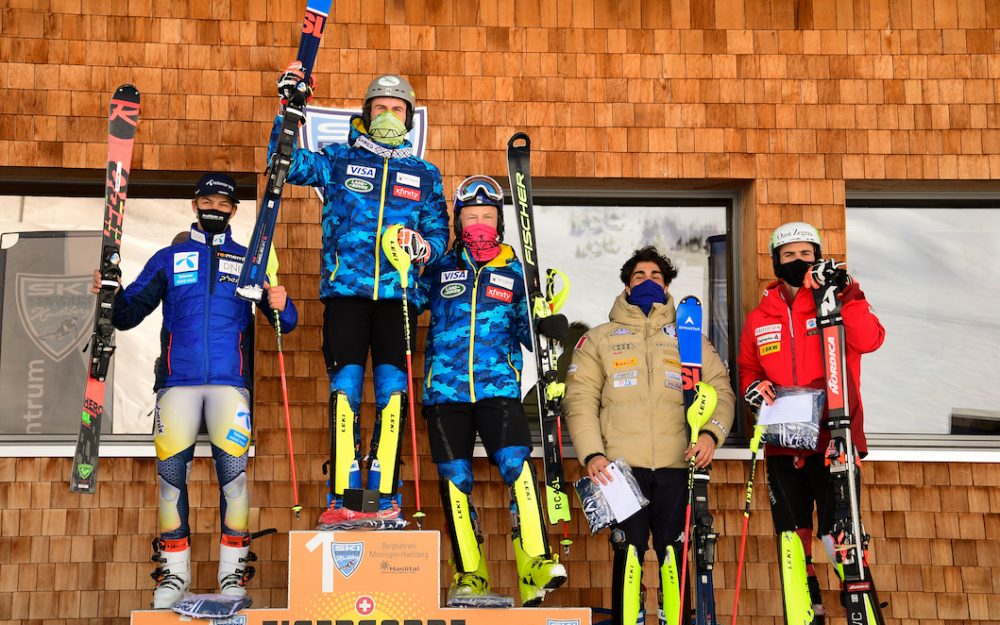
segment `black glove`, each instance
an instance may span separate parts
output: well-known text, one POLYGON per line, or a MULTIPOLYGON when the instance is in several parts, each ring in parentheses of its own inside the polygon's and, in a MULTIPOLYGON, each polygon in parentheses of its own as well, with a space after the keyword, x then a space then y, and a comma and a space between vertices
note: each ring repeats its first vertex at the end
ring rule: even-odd
POLYGON ((832 259, 824 259, 816 263, 810 268, 808 276, 811 288, 821 288, 829 283, 833 283, 841 290, 847 286, 853 284, 853 280, 846 270, 846 264, 838 262, 832 259))
POLYGON ((744 398, 754 411, 758 412, 764 403, 773 403, 775 396, 773 385, 770 381, 764 380, 755 380, 748 385, 745 391, 744 398))
POLYGON ((307 103, 312 100, 315 81, 311 75, 307 84, 305 81, 305 73, 300 61, 296 60, 288 65, 284 72, 279 78, 277 82, 277 90, 281 98, 282 105, 286 105, 291 100, 297 100, 302 103, 307 103))
POLYGON ((537 319, 536 328, 538 334, 543 335, 550 339, 561 341, 565 338, 568 332, 569 326, 567 317, 562 314, 555 314, 537 319))

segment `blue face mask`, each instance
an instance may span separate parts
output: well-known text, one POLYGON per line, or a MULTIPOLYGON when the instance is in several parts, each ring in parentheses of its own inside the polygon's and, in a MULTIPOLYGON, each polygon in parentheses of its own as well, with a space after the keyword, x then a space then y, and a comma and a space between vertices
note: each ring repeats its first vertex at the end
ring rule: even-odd
POLYGON ((630 292, 627 297, 628 303, 638 306, 647 317, 655 303, 665 304, 667 300, 666 293, 663 286, 652 280, 647 280, 631 288, 630 292))

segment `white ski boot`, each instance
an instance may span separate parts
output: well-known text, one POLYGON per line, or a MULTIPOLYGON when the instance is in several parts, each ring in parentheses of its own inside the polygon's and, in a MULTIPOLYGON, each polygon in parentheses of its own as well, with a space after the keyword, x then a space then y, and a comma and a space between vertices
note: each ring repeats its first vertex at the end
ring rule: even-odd
POLYGON ((248 536, 244 546, 232 546, 220 542, 220 552, 218 578, 221 595, 245 597, 247 595, 246 584, 255 574, 254 566, 249 566, 249 562, 256 560, 256 555, 250 551, 248 536))
POLYGON ((153 609, 170 609, 183 598, 189 589, 191 576, 190 569, 190 547, 187 539, 165 541, 158 538, 153 541, 154 554, 151 560, 157 563, 158 567, 151 575, 156 582, 153 598, 153 609))

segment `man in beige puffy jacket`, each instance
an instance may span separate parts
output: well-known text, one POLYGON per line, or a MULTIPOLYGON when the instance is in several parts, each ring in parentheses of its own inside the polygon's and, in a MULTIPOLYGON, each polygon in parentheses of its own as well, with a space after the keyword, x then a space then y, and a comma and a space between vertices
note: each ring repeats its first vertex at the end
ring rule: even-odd
MULTIPOLYGON (((687 487, 688 459, 693 456, 697 467, 707 467, 733 424, 735 399, 725 365, 706 338, 703 343, 703 365, 701 380, 714 387, 719 398, 716 409, 690 449, 683 399, 681 369, 675 326, 676 307, 667 289, 678 272, 669 260, 650 245, 636 251, 620 270, 625 289, 615 300, 608 322, 592 329, 576 344, 567 378, 564 415, 577 455, 591 478, 603 483, 611 478, 606 469, 609 461, 622 458, 630 465, 649 506, 612 528, 611 540, 614 551, 612 602, 615 625, 626 625, 624 605, 638 606, 639 597, 625 596, 639 585, 625 578, 638 570, 648 546, 650 532, 663 577, 667 566, 675 566, 682 548, 687 487)), ((689 605, 687 588, 681 591, 685 604, 689 605)))

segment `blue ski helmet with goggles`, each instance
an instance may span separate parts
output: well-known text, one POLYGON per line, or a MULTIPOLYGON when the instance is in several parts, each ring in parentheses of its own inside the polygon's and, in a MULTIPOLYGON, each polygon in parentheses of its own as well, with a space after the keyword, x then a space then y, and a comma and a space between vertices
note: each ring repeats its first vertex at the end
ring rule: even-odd
POLYGON ((460 183, 456 191, 454 206, 453 227, 456 239, 460 240, 462 235, 461 224, 459 217, 462 207, 477 205, 498 207, 498 214, 497 233, 502 240, 503 234, 503 210, 504 202, 503 189, 495 179, 484 175, 475 175, 467 178, 460 183))

